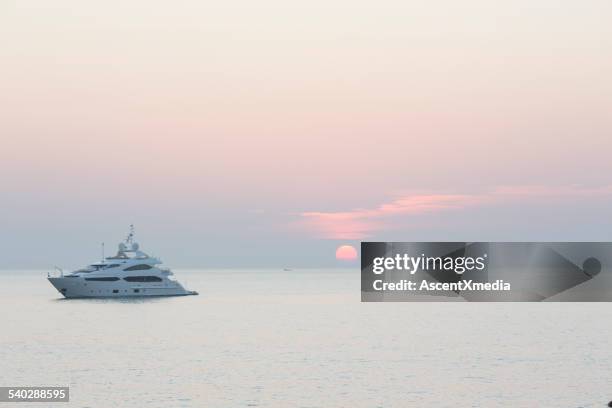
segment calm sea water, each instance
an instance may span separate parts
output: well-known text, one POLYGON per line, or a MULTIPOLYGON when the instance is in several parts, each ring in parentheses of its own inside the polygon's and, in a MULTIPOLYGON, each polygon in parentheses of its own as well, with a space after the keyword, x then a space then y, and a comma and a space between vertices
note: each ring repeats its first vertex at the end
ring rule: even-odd
MULTIPOLYGON (((94 407, 488 407, 603 407, 612 397, 612 303, 498 303, 360 303, 358 270, 298 270, 287 272, 272 270, 177 270, 177 278, 201 296, 131 300, 62 300, 40 271, 0 271, 0 345, 0 386, 48 385, 70 386, 71 403, 54 406, 94 407)), ((42 407, 41 403, 21 404, 17 407, 42 407)))

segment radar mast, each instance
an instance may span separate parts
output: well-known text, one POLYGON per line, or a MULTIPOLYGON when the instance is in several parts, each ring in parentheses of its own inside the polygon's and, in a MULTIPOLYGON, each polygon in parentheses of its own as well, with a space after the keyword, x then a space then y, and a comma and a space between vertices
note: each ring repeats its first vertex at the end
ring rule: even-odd
POLYGON ((132 244, 133 243, 134 235, 134 225, 132 224, 130 224, 130 231, 127 237, 126 238, 125 242, 128 244, 132 244))

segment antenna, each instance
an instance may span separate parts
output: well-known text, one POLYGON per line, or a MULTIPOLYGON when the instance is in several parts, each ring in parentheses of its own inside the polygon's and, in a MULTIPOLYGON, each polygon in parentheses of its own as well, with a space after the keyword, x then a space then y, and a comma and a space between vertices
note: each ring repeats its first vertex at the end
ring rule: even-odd
POLYGON ((102 242, 101 245, 102 261, 103 264, 105 260, 105 259, 104 242, 102 242))
POLYGON ((126 243, 131 243, 133 242, 134 234, 134 225, 132 224, 130 224, 130 231, 126 239, 126 243))

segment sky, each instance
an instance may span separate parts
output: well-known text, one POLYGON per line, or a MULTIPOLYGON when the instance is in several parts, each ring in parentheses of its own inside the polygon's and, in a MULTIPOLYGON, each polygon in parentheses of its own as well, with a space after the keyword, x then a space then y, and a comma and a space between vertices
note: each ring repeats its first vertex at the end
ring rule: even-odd
POLYGON ((98 259, 102 240, 110 248, 124 238, 132 222, 143 249, 158 255, 171 267, 300 267, 343 266, 333 255, 340 244, 358 246, 360 241, 495 240, 607 241, 612 239, 612 75, 612 4, 608 1, 409 1, 285 0, 171 1, 4 0, 0 4, 0 250, 4 268, 74 267, 98 259))

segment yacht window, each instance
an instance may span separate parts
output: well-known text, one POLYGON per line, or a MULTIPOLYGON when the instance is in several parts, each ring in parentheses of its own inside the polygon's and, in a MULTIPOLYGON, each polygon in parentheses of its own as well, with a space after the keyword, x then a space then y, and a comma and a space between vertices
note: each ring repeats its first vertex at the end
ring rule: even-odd
POLYGON ((105 258, 109 260, 124 259, 128 259, 127 255, 124 254, 124 253, 120 253, 116 255, 111 257, 110 257, 105 258))
POLYGON ((93 277, 91 278, 85 278, 86 281, 116 281, 120 279, 117 277, 93 277))
POLYGON ((123 269, 125 271, 130 271, 143 270, 147 270, 152 268, 152 266, 145 264, 138 264, 140 265, 136 265, 123 269))
POLYGON ((132 282, 160 282, 163 280, 162 279, 156 276, 129 276, 124 278, 125 281, 132 282))
POLYGON ((119 264, 109 264, 111 265, 107 265, 106 268, 107 269, 114 268, 120 266, 119 264))

